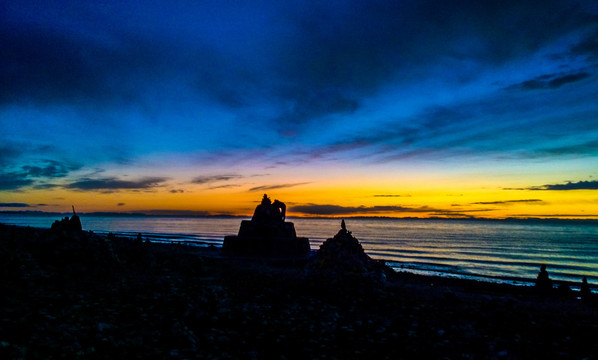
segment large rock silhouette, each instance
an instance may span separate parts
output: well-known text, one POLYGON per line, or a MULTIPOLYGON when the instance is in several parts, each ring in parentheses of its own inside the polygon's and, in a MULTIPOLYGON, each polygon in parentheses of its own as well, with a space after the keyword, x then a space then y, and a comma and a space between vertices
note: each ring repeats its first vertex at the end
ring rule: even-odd
POLYGON ((225 236, 223 246, 223 253, 230 255, 268 257, 298 257, 307 255, 310 250, 308 238, 301 237, 297 237, 293 223, 285 221, 286 212, 286 208, 285 204, 277 200, 272 203, 265 193, 261 203, 256 207, 254 214, 251 220, 242 220, 238 235, 225 236))

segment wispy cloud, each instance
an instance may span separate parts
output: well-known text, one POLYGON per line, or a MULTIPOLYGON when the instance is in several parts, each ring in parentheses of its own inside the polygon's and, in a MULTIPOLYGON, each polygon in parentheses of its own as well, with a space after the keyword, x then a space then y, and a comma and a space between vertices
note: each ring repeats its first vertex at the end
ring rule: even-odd
POLYGON ((592 141, 580 142, 575 144, 563 146, 556 146, 546 147, 535 151, 541 154, 547 154, 553 156, 567 156, 571 155, 580 156, 589 156, 598 155, 598 141, 594 140, 592 141))
POLYGON ((576 45, 571 48, 571 53, 577 55, 581 55, 596 58, 598 55, 598 30, 592 33, 588 34, 588 36, 579 41, 576 45))
POLYGON ((234 180, 243 178, 244 176, 243 175, 233 174, 220 174, 216 175, 208 175, 198 176, 192 179, 192 183, 199 184, 208 184, 216 182, 221 182, 234 180))
POLYGON ((208 187, 209 190, 222 189, 232 188, 236 188, 242 186, 239 184, 225 184, 223 185, 217 185, 208 187))
POLYGON ((598 190, 598 181, 588 181, 568 182, 560 184, 547 184, 539 186, 535 186, 518 188, 503 188, 503 190, 544 190, 555 191, 578 190, 598 190))
POLYGON ((14 190, 33 185, 36 189, 48 189, 56 186, 45 181, 66 177, 72 171, 81 168, 81 166, 67 162, 62 162, 54 160, 39 160, 27 165, 17 166, 12 166, 10 170, 6 170, 7 168, 0 170, 0 190, 14 190))
POLYGON ((538 217, 545 218, 598 218, 598 214, 564 214, 553 213, 549 214, 515 214, 511 216, 513 217, 517 217, 538 218, 538 217))
POLYGON ((556 74, 543 75, 508 87, 509 89, 536 90, 557 89, 565 85, 581 81, 591 77, 590 73, 583 71, 580 72, 565 74, 560 73, 556 74))
POLYGON ((580 181, 576 182, 569 182, 562 184, 547 184, 539 187, 531 188, 531 190, 558 190, 556 191, 563 190, 598 190, 598 181, 580 181))
POLYGON ((307 204, 305 205, 296 205, 291 207, 289 211, 305 214, 316 215, 337 215, 361 213, 377 213, 398 212, 421 213, 427 213, 445 211, 425 206, 419 207, 391 206, 358 206, 354 207, 328 204, 307 204))
POLYGON ((283 184, 267 185, 259 186, 250 188, 249 191, 260 191, 273 190, 277 189, 294 187, 303 185, 310 184, 310 182, 301 182, 297 183, 291 183, 283 184))
POLYGON ((373 195, 373 197, 388 198, 405 197, 411 197, 411 195, 407 194, 407 195, 389 194, 375 194, 377 195, 373 195))
POLYGON ((15 190, 23 187, 28 186, 34 183, 34 180, 26 177, 26 174, 19 172, 0 172, 0 190, 15 190))
MULTIPOLYGON (((30 207, 30 205, 26 203, 0 203, 0 208, 17 208, 30 207)), ((41 205, 40 203, 39 205, 41 205)))
POLYGON ((85 191, 101 191, 105 190, 109 191, 124 190, 134 190, 151 189, 156 187, 168 180, 168 178, 162 177, 146 177, 136 180, 123 180, 112 177, 108 177, 106 178, 98 178, 94 179, 90 178, 84 178, 66 185, 65 187, 69 189, 85 191))
POLYGON ((26 176, 38 178, 57 178, 64 177, 71 171, 81 168, 81 166, 72 164, 64 163, 54 160, 41 160, 42 165, 28 165, 22 166, 22 170, 26 176))
POLYGON ((542 203, 543 201, 544 200, 536 199, 524 199, 520 200, 514 200, 498 201, 478 202, 471 203, 471 205, 496 205, 507 204, 505 205, 516 203, 542 203))
POLYGON ((3 144, 1 145, 0 146, 0 165, 5 165, 5 164, 10 162, 21 154, 22 154, 23 150, 23 149, 13 144, 3 144))
POLYGON ((396 205, 370 206, 346 206, 330 204, 311 204, 294 205, 289 208, 289 211, 303 214, 312 215, 328 216, 339 215, 366 214, 382 214, 413 213, 424 214, 428 216, 472 217, 471 213, 475 213, 492 211, 494 210, 489 208, 481 209, 454 209, 456 210, 428 207, 430 206, 421 206, 415 207, 396 205))

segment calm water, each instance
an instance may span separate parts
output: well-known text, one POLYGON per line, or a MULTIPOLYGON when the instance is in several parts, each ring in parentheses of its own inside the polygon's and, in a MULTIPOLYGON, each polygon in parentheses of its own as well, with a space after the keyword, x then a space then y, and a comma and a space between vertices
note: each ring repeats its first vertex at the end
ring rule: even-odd
MULTIPOLYGON (((387 264, 400 271, 492 280, 505 280, 511 282, 525 282, 535 278, 541 264, 547 264, 549 273, 552 279, 579 282, 582 276, 587 276, 589 283, 598 284, 598 225, 511 223, 501 222, 469 221, 366 219, 349 219, 346 226, 361 243, 368 254, 374 258, 387 260, 387 264)), ((141 233, 154 241, 185 241, 204 245, 208 244, 221 245, 224 236, 237 233, 241 219, 150 217, 81 217, 84 229, 100 233, 112 232, 132 236, 141 233)), ((288 219, 295 223, 298 236, 309 237, 312 249, 317 249, 325 239, 332 237, 340 228, 340 220, 330 219, 298 219, 288 219)), ((45 227, 49 227, 56 217, 0 214, 0 223, 45 227)))

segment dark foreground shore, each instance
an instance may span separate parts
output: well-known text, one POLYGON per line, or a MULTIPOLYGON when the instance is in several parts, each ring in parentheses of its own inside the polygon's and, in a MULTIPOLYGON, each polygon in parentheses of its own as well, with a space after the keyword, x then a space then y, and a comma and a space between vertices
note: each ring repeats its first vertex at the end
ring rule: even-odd
POLYGON ((219 249, 145 243, 136 239, 104 238, 88 233, 58 234, 39 229, 0 225, 0 359, 46 359, 50 358, 81 359, 170 359, 211 358, 226 359, 407 358, 504 359, 531 358, 595 358, 598 353, 598 306, 595 299, 580 301, 574 293, 557 292, 539 293, 533 288, 401 274, 389 274, 384 282, 356 276, 306 275, 303 261, 272 261, 223 257, 219 249))

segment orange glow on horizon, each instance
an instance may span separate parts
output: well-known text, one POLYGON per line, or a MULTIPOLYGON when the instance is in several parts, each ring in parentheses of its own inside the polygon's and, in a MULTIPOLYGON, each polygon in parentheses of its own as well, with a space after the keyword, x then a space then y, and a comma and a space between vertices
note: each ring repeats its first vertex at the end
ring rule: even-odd
POLYGON ((585 218, 598 219, 598 202, 592 190, 549 191, 545 190, 505 190, 497 186, 456 185, 445 182, 441 184, 425 181, 420 184, 380 181, 370 184, 356 180, 348 182, 309 183, 279 187, 266 185, 261 189, 255 190, 245 187, 210 189, 198 185, 188 186, 183 192, 164 189, 154 189, 146 191, 118 191, 108 192, 74 191, 65 189, 45 190, 34 190, 2 197, 4 202, 24 202, 30 204, 40 204, 29 210, 68 212, 73 204, 79 212, 152 212, 163 211, 213 215, 219 214, 250 216, 265 192, 272 200, 277 199, 286 203, 288 216, 301 217, 328 216, 337 217, 362 216, 407 217, 476 217, 481 218, 536 217, 585 218))

